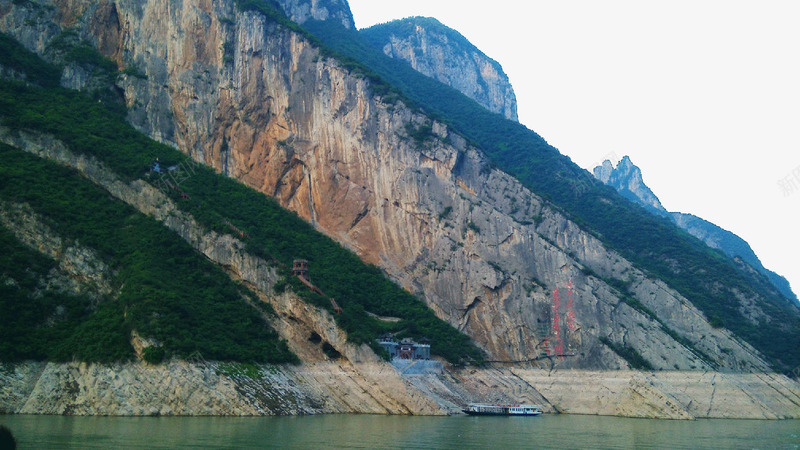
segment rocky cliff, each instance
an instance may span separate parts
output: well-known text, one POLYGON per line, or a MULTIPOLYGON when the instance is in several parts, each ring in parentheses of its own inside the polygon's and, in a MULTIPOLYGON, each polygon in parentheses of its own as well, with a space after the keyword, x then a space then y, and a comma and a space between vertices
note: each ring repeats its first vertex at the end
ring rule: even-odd
POLYGON ((460 91, 491 111, 501 114, 511 120, 518 121, 516 97, 508 78, 500 64, 490 58, 468 41, 464 36, 433 18, 413 17, 374 26, 360 31, 373 45, 380 49, 388 56, 405 61, 420 73, 435 79, 460 91))
POLYGON ((629 157, 626 155, 619 162, 616 167, 608 160, 604 161, 601 165, 594 168, 593 173, 595 177, 604 183, 613 187, 625 197, 643 206, 649 211, 657 215, 668 216, 668 212, 663 207, 659 199, 644 182, 640 168, 632 163, 629 157))
POLYGON ((248 375, 235 366, 211 362, 174 361, 158 366, 134 363, 112 365, 31 363, 0 367, 0 413, 87 415, 255 415, 341 413, 406 414, 454 414, 467 402, 515 403, 520 402, 541 404, 545 413, 591 414, 630 417, 690 420, 697 418, 762 419, 800 419, 800 384, 785 377, 777 375, 668 372, 649 373, 622 371, 553 371, 526 369, 463 370, 441 375, 401 376, 389 365, 359 364, 349 367, 334 363, 313 363, 300 366, 263 366, 248 375))
MULTIPOLYGON (((272 264, 246 252, 244 243, 234 238, 203 229, 191 215, 182 212, 158 189, 140 179, 127 183, 92 158, 72 153, 60 142, 48 136, 12 133, 0 127, 0 141, 80 171, 82 175, 106 189, 111 195, 163 223, 211 260, 226 270, 231 277, 258 292, 260 300, 269 303, 277 314, 269 322, 305 364, 249 368, 240 364, 205 361, 202 357, 153 366, 142 362, 109 365, 87 364, 27 363, 4 366, 0 378, 4 380, 0 400, 0 411, 18 413, 95 415, 255 415, 323 413, 444 414, 445 410, 427 397, 419 393, 389 364, 381 360, 366 346, 353 346, 328 312, 306 304, 293 293, 274 294, 273 287, 278 277, 272 264), (322 350, 326 345, 336 350, 339 357, 331 358, 322 350)), ((23 206, 0 204, 0 220, 22 241, 57 259, 71 278, 87 279, 85 283, 105 293, 108 289, 101 276, 107 271, 90 249, 75 250, 23 206)), ((133 340, 141 339, 133 332, 133 340)))
MULTIPOLYGON (((195 359, 152 365, 141 362, 105 365, 78 363, 40 363, 0 364, 0 413, 91 415, 257 415, 339 413, 421 414, 433 415, 457 413, 468 402, 525 402, 541 404, 548 413, 596 414, 656 418, 687 419, 698 418, 800 418, 800 385, 779 375, 610 371, 602 372, 523 369, 502 363, 495 368, 448 370, 441 374, 404 375, 375 356, 369 348, 351 346, 328 313, 306 304, 291 293, 275 295, 272 288, 277 278, 271 265, 246 251, 242 241, 201 228, 189 214, 180 211, 162 192, 142 180, 124 181, 94 159, 72 153, 65 145, 49 136, 10 132, 0 127, 0 141, 74 169, 118 199, 163 223, 221 267, 225 267, 230 276, 251 286, 278 314, 270 321, 304 364, 251 366, 195 359), (329 343, 342 354, 333 360, 321 351, 321 343, 329 343)), ((90 249, 72 249, 23 206, 3 205, 2 223, 27 244, 58 259, 69 277, 91 280, 93 286, 107 292, 102 276, 107 270, 90 249)))
POLYGON ((278 0, 277 2, 283 9, 287 17, 293 21, 302 24, 310 20, 316 20, 323 21, 332 20, 337 22, 348 29, 355 29, 354 20, 348 4, 346 0, 278 0))
POLYGON ((645 207, 651 213, 671 219, 678 226, 704 242, 711 247, 720 250, 740 264, 745 263, 767 277, 786 298, 799 301, 785 278, 765 268, 760 260, 747 242, 739 236, 716 225, 691 214, 676 212, 668 212, 662 205, 657 197, 644 182, 640 168, 633 164, 628 156, 624 156, 615 168, 610 160, 604 161, 602 165, 593 169, 594 176, 604 183, 613 187, 626 198, 645 207))
MULTIPOLYGON (((751 371, 769 368, 758 353, 723 329, 713 328, 701 312, 661 281, 650 278, 506 174, 492 168, 485 156, 446 126, 395 101, 390 103, 372 93, 369 80, 355 76, 333 59, 324 57, 305 37, 255 12, 238 10, 232 1, 187 0, 185 1, 54 2, 52 8, 32 7, 35 3, 6 4, 0 18, 0 27, 40 54, 67 26, 115 60, 120 68, 134 68, 145 76, 122 75, 117 84, 129 108, 129 121, 151 137, 173 145, 196 159, 273 197, 372 264, 377 264, 400 284, 421 297, 441 317, 470 335, 496 361, 512 361, 542 367, 613 369, 628 368, 631 348, 657 369, 751 371)), ((738 299, 745 308, 750 299, 738 299)))
MULTIPOLYGON (((115 59, 121 68, 136 68, 140 75, 122 75, 119 84, 131 109, 130 118, 142 130, 273 196, 423 297, 436 312, 469 333, 498 361, 488 368, 453 370, 440 375, 402 376, 364 346, 350 345, 330 315, 290 294, 275 295, 272 286, 277 278, 271 265, 248 252, 242 241, 204 229, 144 179, 123 180, 89 157, 71 153, 65 145, 46 135, 0 130, 1 142, 71 167, 118 199, 161 222, 272 305, 278 315, 270 322, 304 363, 299 366, 245 366, 200 360, 174 361, 154 366, 139 362, 115 365, 38 363, 4 364, 0 370, 0 409, 4 412, 143 415, 198 414, 243 415, 342 412, 421 414, 444 414, 470 401, 541 402, 548 412, 598 413, 646 417, 800 417, 797 383, 783 376, 706 372, 712 365, 729 372, 768 369, 755 350, 708 324, 703 315, 663 283, 645 276, 547 203, 489 165, 484 156, 445 126, 398 103, 388 103, 370 93, 369 84, 318 53, 304 38, 253 13, 237 11, 232 4, 188 0, 183 2, 74 2, 47 9, 33 2, 0 5, 0 27, 40 52, 68 25, 115 59), (616 352, 621 348, 635 349, 656 368, 705 369, 689 373, 560 370, 571 367, 610 369, 627 368, 630 362, 616 352), (321 350, 324 341, 342 355, 332 359, 321 350)), ((59 277, 76 278, 104 273, 102 262, 90 249, 67 245, 18 204, 3 204, 3 223, 23 240, 49 254, 65 255, 59 277)), ((64 84, 74 81, 75 72, 65 71, 64 84)))

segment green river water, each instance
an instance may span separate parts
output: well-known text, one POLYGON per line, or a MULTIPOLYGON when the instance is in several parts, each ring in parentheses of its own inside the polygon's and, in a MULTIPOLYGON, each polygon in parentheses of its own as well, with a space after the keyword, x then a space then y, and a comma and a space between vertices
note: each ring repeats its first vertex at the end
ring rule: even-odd
POLYGON ((568 415, 545 415, 537 417, 426 417, 347 415, 236 418, 222 417, 80 417, 15 415, 0 417, 0 422, 12 431, 20 448, 149 448, 300 448, 305 449, 338 448, 456 449, 485 448, 497 449, 542 448, 638 448, 800 449, 800 421, 709 420, 679 421, 568 415))

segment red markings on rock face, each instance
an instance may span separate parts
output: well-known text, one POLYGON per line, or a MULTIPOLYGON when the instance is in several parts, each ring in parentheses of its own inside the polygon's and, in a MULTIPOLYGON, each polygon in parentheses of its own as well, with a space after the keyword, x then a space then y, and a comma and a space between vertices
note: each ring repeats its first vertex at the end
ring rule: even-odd
POLYGON ((567 285, 568 290, 567 313, 567 324, 570 330, 570 331, 574 332, 577 328, 574 310, 573 295, 573 282, 570 280, 567 285))
MULTIPOLYGON (((550 343, 545 347, 547 356, 559 356, 563 358, 564 352, 564 336, 562 328, 561 309, 561 290, 557 287, 553 292, 552 315, 552 326, 551 330, 552 340, 552 349, 550 343)), ((574 285, 571 280, 566 284, 567 292, 566 315, 566 326, 570 332, 574 332, 578 328, 574 310, 574 285)))
POLYGON ((554 354, 558 355, 563 353, 563 338, 560 332, 561 325, 559 309, 560 309, 560 291, 557 287, 553 293, 553 303, 552 332, 554 339, 555 348, 553 350, 554 354))

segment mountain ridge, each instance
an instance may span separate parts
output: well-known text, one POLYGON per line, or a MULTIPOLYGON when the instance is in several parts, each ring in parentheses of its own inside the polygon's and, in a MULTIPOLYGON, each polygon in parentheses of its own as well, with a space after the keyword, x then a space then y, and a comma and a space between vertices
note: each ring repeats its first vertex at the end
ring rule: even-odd
MULTIPOLYGON (((348 60, 339 58, 261 1, 255 10, 237 9, 233 1, 183 0, 179 9, 170 1, 99 3, 79 0, 68 4, 17 2, 0 11, 0 28, 51 59, 48 45, 68 28, 75 40, 64 49, 70 60, 56 59, 59 74, 44 79, 84 89, 82 93, 38 86, 33 75, 0 82, 1 140, 17 152, 70 168, 71 177, 87 180, 159 222, 243 286, 276 311, 268 320, 302 362, 299 366, 212 361, 195 354, 151 364, 146 362, 0 363, 0 411, 14 413, 144 415, 208 414, 237 415, 332 413, 453 414, 467 402, 541 402, 547 411, 686 419, 697 417, 799 418, 797 382, 773 373, 760 352, 727 330, 715 327, 703 313, 666 283, 643 272, 570 219, 571 215, 494 167, 492 161, 457 130, 414 107, 348 60), (374 332, 360 334, 364 325, 395 326, 378 318, 405 304, 418 319, 402 325, 411 336, 425 335, 424 326, 437 323, 430 310, 466 332, 497 361, 487 368, 446 366, 443 375, 403 376, 368 347, 374 332), (311 258, 311 280, 329 294, 334 292, 345 313, 338 315, 329 302, 283 274, 273 261, 308 256, 318 245, 292 234, 269 243, 258 236, 281 218, 293 217, 291 230, 324 229, 342 245, 382 264, 361 271, 348 268, 335 244, 311 258), (367 281, 385 273, 406 289, 395 301, 367 281), (268 196, 296 213, 273 216, 239 208, 274 203, 268 196), (157 145, 115 121, 123 117, 150 136, 181 150, 157 145), (643 358, 655 371, 627 371, 643 358), (153 161, 179 172, 158 175, 153 161), (214 176, 202 162, 227 177, 214 176)), ((755 299, 745 305, 752 317, 772 319, 755 299)), ((448 342, 464 352, 469 341, 434 339, 433 346, 448 342)), ((141 349, 158 344, 139 334, 141 349)))
POLYGON ((691 214, 678 212, 670 212, 666 210, 652 191, 644 182, 641 171, 626 154, 620 161, 615 168, 609 159, 593 169, 594 176, 604 183, 615 188, 625 197, 641 205, 650 212, 656 215, 669 218, 680 227, 707 244, 711 247, 722 251, 729 257, 735 260, 739 259, 767 277, 774 286, 787 298, 796 302, 800 302, 786 279, 780 275, 764 267, 761 261, 746 241, 733 233, 717 225, 691 214))
MULTIPOLYGON (((301 25, 310 20, 319 20, 323 21, 330 20, 335 21, 348 29, 355 29, 355 22, 347 0, 314 0, 310 1, 302 0, 274 0, 275 5, 282 9, 288 19, 301 25)), ((240 2, 244 7, 248 7, 248 2, 240 2)))
MULTIPOLYGON (((666 360, 687 367, 708 364, 739 366, 741 361, 731 360, 710 339, 686 338, 686 323, 660 307, 665 301, 686 302, 668 287, 633 270, 633 276, 622 276, 621 271, 631 267, 620 260, 619 274, 613 266, 614 254, 601 246, 598 241, 506 175, 492 169, 488 160, 446 125, 409 110, 400 103, 384 103, 369 93, 369 80, 354 78, 333 61, 322 57, 295 34, 252 12, 236 12, 235 22, 213 20, 234 14, 229 4, 215 5, 212 13, 199 8, 175 19, 186 26, 176 38, 193 43, 197 25, 210 20, 221 44, 198 48, 193 54, 173 54, 159 42, 164 30, 119 2, 117 14, 136 24, 127 38, 153 46, 156 55, 132 52, 128 56, 147 78, 130 77, 121 81, 130 105, 132 121, 149 134, 175 144, 185 152, 276 197, 280 201, 361 254, 368 261, 376 261, 411 291, 421 293, 438 314, 466 328, 498 357, 537 355, 537 349, 518 345, 527 340, 544 342, 539 323, 550 328, 569 302, 553 309, 560 295, 580 297, 582 311, 575 310, 576 322, 608 321, 604 308, 618 307, 627 312, 626 329, 635 329, 636 320, 659 337, 666 360), (460 295, 436 283, 440 273, 468 282, 464 304, 452 301, 460 295), (519 337, 492 329, 491 317, 501 314, 519 337), (536 251, 535 266, 512 266, 497 255, 528 258, 536 251), (525 315, 515 319, 504 310, 525 305, 525 315), (376 178, 376 156, 387 163, 386 171, 376 178), (281 58, 273 62, 261 56, 265 48, 281 58), (665 350, 673 340, 681 345, 677 354, 665 350), (402 190, 412 196, 384 202, 402 190), (407 249, 435 249, 429 253, 408 254, 407 249), (174 77, 162 70, 163 61, 170 62, 174 77), (429 238, 441 239, 441 246, 424 245, 429 238), (224 42, 236 35, 229 53, 224 42), (589 305, 603 309, 603 314, 592 313, 589 305), (199 77, 207 84, 186 82, 199 77), (312 96, 308 84, 319 90, 312 96)), ((610 332, 617 344, 652 349, 641 333, 626 333, 607 322, 595 331, 582 327, 587 339, 570 338, 569 344, 587 349, 586 355, 561 364, 621 364, 623 358, 591 338, 610 332)), ((94 23, 105 25, 88 35, 103 41, 117 31, 114 24, 100 19, 94 23)), ((565 178, 564 185, 581 187, 585 178, 565 178)), ((147 3, 148 14, 164 6, 156 1, 147 3)), ((556 164, 568 173, 575 168, 558 158, 556 164)), ((725 332, 709 329, 707 333, 726 341, 725 332)), ((569 323, 559 322, 558 333, 569 323)), ((546 349, 557 352, 558 343, 546 349)))
POLYGON ((412 17, 380 24, 360 30, 361 34, 378 49, 388 56, 405 61, 418 71, 458 90, 493 112, 501 114, 509 120, 518 121, 516 96, 510 83, 500 64, 486 55, 458 32, 444 25, 435 18, 419 17, 412 17))
MULTIPOLYGON (((304 27, 336 51, 361 62, 376 73, 400 87, 401 92, 418 104, 424 104, 427 112, 438 118, 447 117, 447 123, 488 155, 492 163, 521 180, 525 185, 568 214, 570 218, 641 267, 667 281, 701 308, 707 316, 720 318, 732 315, 739 317, 726 324, 756 340, 772 340, 753 318, 741 320, 744 308, 733 314, 735 307, 730 303, 745 301, 741 295, 761 297, 764 307, 783 318, 796 317, 797 306, 789 302, 767 281, 723 258, 700 241, 678 230, 671 221, 643 214, 637 205, 621 199, 611 187, 603 189, 602 184, 546 143, 542 137, 522 126, 482 113, 449 91, 381 60, 368 46, 359 43, 360 36, 327 22, 310 22, 304 27)), ((781 346, 781 351, 770 344, 762 348, 782 357, 793 354, 790 348, 781 346)), ((779 326, 782 332, 789 332, 790 326, 779 326)), ((788 338, 787 343, 797 341, 795 337, 788 338)))

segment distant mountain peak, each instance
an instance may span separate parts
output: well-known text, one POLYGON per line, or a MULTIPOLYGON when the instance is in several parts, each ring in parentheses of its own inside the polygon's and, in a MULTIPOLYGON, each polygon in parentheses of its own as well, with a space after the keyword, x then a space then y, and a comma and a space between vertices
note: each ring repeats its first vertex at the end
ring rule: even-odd
POLYGON ((663 207, 658 198, 644 182, 641 170, 631 160, 626 154, 615 167, 610 160, 605 160, 602 164, 593 169, 594 176, 605 184, 615 188, 621 195, 642 206, 653 214, 670 218, 679 227, 706 243, 710 247, 718 249, 738 262, 743 262, 768 278, 771 283, 786 297, 794 301, 798 301, 787 280, 783 277, 765 268, 755 253, 747 242, 735 234, 694 215, 677 212, 669 212, 663 207))
POLYGON ((326 21, 331 20, 341 23, 346 29, 355 29, 354 19, 347 0, 277 0, 277 2, 283 9, 287 17, 301 25, 310 20, 326 21))
POLYGON ((446 26, 435 18, 415 16, 378 25, 362 30, 361 34, 374 46, 388 56, 405 61, 417 71, 442 83, 450 86, 476 101, 482 106, 511 120, 518 121, 516 96, 507 76, 499 63, 488 56, 457 31, 446 26))
POLYGON ((605 160, 602 165, 594 168, 593 173, 595 177, 604 183, 613 187, 625 197, 643 206, 651 212, 658 215, 667 215, 667 211, 662 205, 658 198, 644 182, 640 168, 633 163, 628 155, 624 155, 615 168, 611 160, 605 160))

